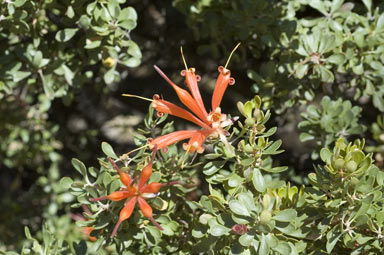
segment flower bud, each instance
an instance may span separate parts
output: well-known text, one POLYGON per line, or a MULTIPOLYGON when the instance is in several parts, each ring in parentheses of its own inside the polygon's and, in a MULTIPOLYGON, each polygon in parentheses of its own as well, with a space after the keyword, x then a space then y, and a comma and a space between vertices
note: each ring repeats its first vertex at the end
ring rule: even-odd
POLYGON ((354 161, 350 161, 346 164, 346 168, 348 172, 354 172, 357 168, 357 163, 354 161))
POLYGON ((332 163, 333 167, 337 170, 341 169, 344 165, 345 163, 346 162, 342 159, 341 158, 334 160, 332 163))
POLYGON ((270 221, 272 217, 272 215, 270 211, 268 210, 263 210, 261 214, 260 215, 260 223, 264 225, 267 225, 270 221))
POLYGON ((244 224, 237 224, 233 226, 232 229, 233 232, 238 235, 242 235, 246 233, 247 233, 247 226, 244 224))
POLYGON ((249 144, 246 144, 244 147, 244 151, 247 153, 253 153, 254 151, 253 147, 249 144))
POLYGON ((245 121, 245 125, 249 127, 251 127, 255 125, 255 119, 251 118, 247 118, 245 121))
POLYGON ((103 65, 108 68, 112 68, 116 63, 116 61, 111 57, 107 57, 107 58, 103 60, 103 65))

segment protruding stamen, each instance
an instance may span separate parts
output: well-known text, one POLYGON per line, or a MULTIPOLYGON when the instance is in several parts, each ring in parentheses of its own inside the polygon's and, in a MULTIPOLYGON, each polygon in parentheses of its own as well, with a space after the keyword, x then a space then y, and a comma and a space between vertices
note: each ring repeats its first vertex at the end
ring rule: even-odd
POLYGON ((133 97, 148 101, 152 102, 155 100, 147 98, 136 95, 128 94, 122 94, 122 96, 133 97))
POLYGON ((183 146, 186 151, 183 157, 182 163, 181 166, 182 170, 184 167, 185 159, 186 161, 189 152, 192 146, 193 145, 189 145, 186 143, 184 143, 183 146))
POLYGON ((133 150, 126 153, 125 155, 128 155, 134 152, 142 149, 149 146, 149 144, 146 144, 142 146, 133 150))
POLYGON ((242 43, 238 43, 232 51, 224 67, 226 69, 233 54, 240 45, 242 43))
POLYGON ((180 48, 182 58, 186 69, 184 70, 188 70, 188 68, 184 57, 183 52, 182 45, 180 48))

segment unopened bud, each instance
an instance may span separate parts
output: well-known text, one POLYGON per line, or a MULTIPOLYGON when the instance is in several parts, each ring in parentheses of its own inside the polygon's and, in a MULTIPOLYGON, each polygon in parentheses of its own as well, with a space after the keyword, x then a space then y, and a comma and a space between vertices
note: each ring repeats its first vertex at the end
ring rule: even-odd
POLYGON ((260 215, 260 223, 264 225, 267 225, 270 221, 272 217, 272 215, 270 211, 268 210, 263 210, 261 214, 260 215))
POLYGON ((244 224, 237 224, 233 226, 232 229, 233 232, 238 235, 242 235, 246 233, 247 233, 247 226, 244 224))
POLYGON ((103 60, 103 65, 108 68, 112 68, 115 64, 116 63, 115 59, 114 59, 111 57, 107 57, 107 58, 103 60))

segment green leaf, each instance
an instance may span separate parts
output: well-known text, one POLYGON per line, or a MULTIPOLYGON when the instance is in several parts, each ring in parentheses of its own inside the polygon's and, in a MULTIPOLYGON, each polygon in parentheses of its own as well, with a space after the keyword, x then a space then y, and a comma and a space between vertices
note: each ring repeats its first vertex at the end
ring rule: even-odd
POLYGON ((83 176, 87 176, 87 171, 85 165, 79 160, 75 158, 72 159, 72 164, 77 171, 83 176))
POLYGON ((104 154, 111 158, 116 159, 118 159, 118 157, 115 153, 111 145, 106 142, 102 142, 101 148, 102 146, 102 152, 103 150, 104 154))
POLYGON ((264 149, 262 153, 264 154, 262 155, 273 155, 283 152, 280 150, 278 150, 282 143, 282 140, 280 139, 276 141, 275 141, 269 145, 266 149, 264 149))
POLYGON ((231 210, 233 212, 239 215, 246 216, 250 216, 250 214, 246 206, 241 203, 240 201, 236 200, 231 200, 229 203, 229 207, 231 210))
POLYGON ((333 154, 329 151, 330 150, 326 148, 322 148, 320 152, 320 157, 323 161, 324 162, 327 164, 331 164, 331 158, 333 154))
POLYGON ((374 93, 372 97, 373 105, 382 112, 384 112, 384 99, 382 94, 380 93, 374 93))
POLYGON ((324 82, 328 82, 330 83, 334 81, 334 76, 332 72, 328 69, 325 67, 321 65, 316 65, 318 66, 315 66, 316 71, 319 71, 321 79, 324 82))
POLYGON ((242 235, 241 235, 239 239, 239 242, 242 246, 247 247, 251 245, 254 240, 254 236, 252 235, 250 235, 246 233, 242 235))
POLYGON ((74 17, 75 13, 72 7, 73 6, 69 6, 67 9, 66 14, 68 18, 72 19, 74 17))
POLYGON ((65 42, 70 40, 76 33, 79 29, 77 28, 68 28, 61 30, 56 33, 55 39, 60 42, 65 42))
POLYGON ((70 68, 64 64, 63 63, 62 67, 64 71, 64 76, 66 80, 69 85, 73 85, 73 83, 72 82, 75 75, 74 74, 70 68))
POLYGON ((252 113, 253 105, 251 101, 247 101, 244 105, 244 111, 246 118, 252 118, 252 113))
POLYGON ((345 0, 333 0, 332 2, 331 9, 331 13, 333 13, 339 9, 342 5, 344 1, 345 0))
POLYGON ((259 247, 258 252, 259 255, 268 255, 270 250, 270 248, 266 238, 264 234, 262 234, 259 247))
POLYGON ((296 68, 295 72, 297 77, 297 78, 301 79, 307 74, 309 66, 308 64, 301 64, 300 62, 296 68))
POLYGON ((322 35, 319 45, 318 53, 324 53, 328 52, 334 48, 335 46, 335 40, 336 40, 335 36, 331 35, 322 35))
POLYGON ((281 254, 291 254, 292 251, 290 245, 286 242, 279 242, 277 247, 276 247, 273 249, 277 251, 281 254))
POLYGON ((309 141, 314 139, 316 137, 312 135, 311 135, 308 133, 304 133, 306 132, 302 133, 301 133, 299 137, 300 141, 303 142, 309 141))
POLYGON ((383 13, 379 16, 376 26, 375 30, 376 29, 378 31, 382 31, 384 28, 384 13, 383 13))
POLYGON ((73 182, 73 180, 69 177, 64 177, 60 180, 60 184, 59 182, 61 188, 64 190, 68 190, 71 186, 73 182))
POLYGON ((32 240, 33 239, 30 232, 29 228, 26 226, 24 228, 26 238, 30 240, 32 240))
POLYGON ((279 173, 287 170, 289 168, 286 166, 282 166, 280 167, 266 168, 262 167, 260 168, 264 171, 271 173, 279 173))
POLYGON ((26 0, 16 0, 14 1, 13 2, 15 7, 19 7, 23 6, 26 2, 26 0))
POLYGON ((326 249, 328 254, 332 254, 331 253, 337 242, 338 241, 342 234, 341 233, 337 233, 338 229, 338 226, 335 226, 332 230, 328 232, 326 237, 327 237, 326 249))
POLYGON ((362 0, 362 1, 368 10, 368 12, 371 12, 372 4, 372 0, 362 0))
POLYGON ((253 173, 252 179, 253 185, 254 187, 257 191, 262 193, 265 192, 266 188, 265 180, 264 180, 263 176, 258 168, 254 168, 253 173))
POLYGON ((345 56, 341 54, 334 54, 332 55, 326 59, 327 62, 339 65, 343 64, 345 60, 345 56))
POLYGON ((114 80, 115 68, 112 68, 108 70, 104 75, 104 80, 106 84, 111 84, 114 80))
POLYGON ((297 213, 296 210, 292 209, 286 209, 276 213, 273 217, 276 221, 285 222, 291 222, 297 217, 297 213))
POLYGON ((47 97, 51 100, 55 97, 55 94, 53 89, 52 88, 52 77, 51 75, 47 75, 47 76, 42 73, 42 71, 39 72, 41 79, 44 91, 47 97))
POLYGON ((101 41, 99 40, 92 41, 87 39, 86 41, 86 45, 83 47, 86 49, 93 49, 99 47, 101 45, 101 41))
POLYGON ((217 224, 212 224, 214 225, 210 226, 210 231, 211 235, 216 236, 221 236, 226 234, 230 232, 231 230, 231 229, 221 225, 217 224))
POLYGON ((139 66, 141 63, 141 59, 139 58, 134 57, 130 57, 130 58, 123 60, 121 60, 118 62, 128 67, 134 68, 135 67, 139 66))

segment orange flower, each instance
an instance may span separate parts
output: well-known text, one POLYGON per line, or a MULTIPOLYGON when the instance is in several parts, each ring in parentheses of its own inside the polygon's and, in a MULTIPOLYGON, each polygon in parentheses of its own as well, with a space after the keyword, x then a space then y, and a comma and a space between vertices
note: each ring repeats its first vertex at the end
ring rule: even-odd
MULTIPOLYGON (((202 153, 204 150, 203 143, 208 138, 215 138, 219 137, 222 142, 224 142, 228 149, 232 151, 226 137, 229 133, 223 128, 233 123, 233 119, 228 119, 226 115, 221 113, 220 104, 225 91, 229 85, 233 85, 235 82, 234 78, 230 77, 231 73, 227 66, 233 53, 240 44, 238 44, 231 53, 225 66, 218 67, 219 72, 211 103, 212 109, 209 114, 205 107, 197 84, 200 80, 200 76, 196 75, 194 68, 188 68, 183 57, 184 63, 186 69, 181 71, 181 75, 185 77, 185 82, 188 88, 191 93, 175 84, 161 71, 159 67, 154 66, 155 70, 172 86, 180 100, 191 112, 188 111, 172 103, 162 99, 157 95, 153 96, 152 107, 156 109, 159 114, 165 113, 185 119, 201 127, 201 130, 188 130, 176 131, 169 134, 158 137, 150 141, 149 145, 151 149, 156 146, 160 149, 168 147, 170 145, 182 140, 189 139, 189 143, 184 143, 183 147, 186 151, 202 153)), ((127 96, 134 96, 132 95, 124 94, 127 96)))
POLYGON ((152 173, 152 166, 156 153, 156 147, 154 150, 151 161, 144 167, 140 175, 139 179, 138 184, 134 183, 129 175, 120 170, 119 168, 111 158, 108 159, 112 165, 117 171, 119 173, 121 182, 124 184, 125 188, 121 188, 121 190, 113 192, 110 195, 96 198, 91 198, 90 201, 98 201, 108 199, 114 201, 118 201, 126 199, 124 207, 120 212, 120 216, 118 221, 111 235, 112 239, 115 235, 118 228, 122 222, 130 217, 137 202, 142 213, 145 217, 149 218, 158 229, 163 230, 163 229, 155 220, 152 215, 152 209, 149 204, 144 200, 152 195, 147 195, 149 194, 158 192, 160 188, 164 186, 176 184, 177 182, 162 183, 154 182, 146 184, 150 177, 152 173))

